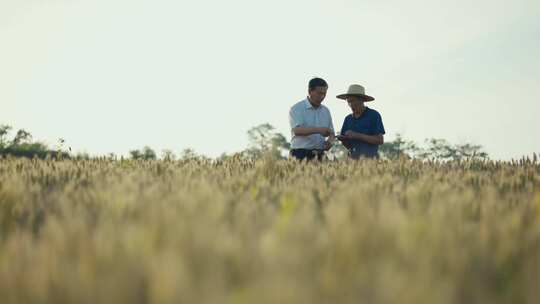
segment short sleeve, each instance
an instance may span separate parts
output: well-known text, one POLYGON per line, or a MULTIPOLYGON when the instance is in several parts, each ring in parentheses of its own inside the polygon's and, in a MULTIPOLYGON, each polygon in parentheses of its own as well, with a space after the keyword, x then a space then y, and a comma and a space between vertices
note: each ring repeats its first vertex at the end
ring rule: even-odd
POLYGON ((381 116, 378 112, 375 118, 374 135, 378 135, 381 134, 381 135, 385 134, 385 131, 381 116))
POLYGON ((289 120, 291 129, 302 126, 303 125, 303 121, 302 114, 298 109, 293 107, 293 108, 290 109, 289 114, 289 120))

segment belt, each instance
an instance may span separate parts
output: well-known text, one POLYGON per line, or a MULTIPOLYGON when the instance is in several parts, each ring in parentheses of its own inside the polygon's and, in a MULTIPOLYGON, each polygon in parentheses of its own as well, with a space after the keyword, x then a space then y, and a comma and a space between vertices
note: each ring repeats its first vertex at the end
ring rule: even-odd
POLYGON ((322 153, 325 151, 322 149, 308 149, 301 148, 297 149, 291 149, 291 151, 296 151, 307 152, 318 153, 322 153))

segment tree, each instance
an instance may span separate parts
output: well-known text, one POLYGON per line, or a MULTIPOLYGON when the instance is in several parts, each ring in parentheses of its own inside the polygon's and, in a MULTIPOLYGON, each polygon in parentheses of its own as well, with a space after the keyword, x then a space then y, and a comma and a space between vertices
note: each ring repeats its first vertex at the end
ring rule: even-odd
POLYGON ((137 150, 133 150, 129 151, 129 153, 132 159, 136 160, 138 159, 142 159, 142 154, 140 150, 136 149, 137 150))
POLYGON ((64 158, 69 157, 69 154, 61 151, 53 151, 49 150, 48 146, 42 143, 32 141, 32 135, 27 131, 23 129, 18 130, 12 140, 8 140, 7 137, 12 129, 12 127, 8 125, 0 125, 0 155, 8 155, 20 157, 26 157, 30 158, 35 157, 45 158, 48 155, 58 158, 64 158))
POLYGON ((425 142, 428 146, 420 151, 419 157, 424 159, 447 160, 454 159, 456 155, 456 152, 450 143, 444 139, 430 138, 432 139, 426 139, 425 142))
POLYGON ((264 123, 259 125, 252 128, 247 132, 250 145, 252 149, 261 150, 267 150, 271 149, 273 136, 274 127, 268 123, 264 123))
POLYGON ((163 160, 168 161, 174 161, 176 158, 176 156, 172 150, 167 149, 163 149, 162 152, 162 156, 163 160))
POLYGON ((249 147, 246 152, 249 157, 254 158, 259 158, 264 154, 269 153, 279 158, 283 158, 282 154, 287 153, 290 149, 290 144, 285 137, 285 136, 280 133, 276 132, 274 127, 268 123, 264 123, 249 129, 247 133, 249 142, 249 147))
POLYGON ((291 144, 289 143, 285 137, 285 136, 280 133, 275 133, 271 140, 272 142, 272 147, 275 148, 286 150, 290 150, 290 148, 291 144))
POLYGON ((419 150, 418 146, 412 141, 404 139, 401 134, 398 133, 395 140, 386 142, 379 147, 379 151, 382 157, 389 159, 397 159, 402 157, 409 158, 413 157, 419 150))
POLYGON ((150 148, 149 146, 145 146, 142 150, 132 150, 129 152, 131 156, 131 158, 137 160, 137 159, 150 160, 155 160, 157 157, 155 151, 150 148))
POLYGON ((190 148, 186 148, 184 149, 183 149, 180 155, 180 159, 183 160, 190 160, 197 159, 198 157, 198 156, 194 149, 190 148))
POLYGON ((157 157, 155 151, 148 146, 145 146, 143 149, 143 158, 146 160, 155 160, 157 157))
POLYGON ((8 144, 7 140, 6 138, 9 132, 12 128, 11 126, 7 125, 0 125, 0 148, 3 148, 7 146, 8 144))
POLYGON ((488 158, 488 154, 481 149, 483 149, 481 145, 476 145, 468 143, 453 145, 443 139, 438 139, 433 138, 425 140, 427 147, 421 150, 418 156, 423 159, 432 159, 445 161, 454 160, 464 160, 483 159, 488 158))
POLYGON ((430 159, 443 161, 458 160, 484 159, 488 157, 488 154, 482 150, 482 146, 469 143, 454 145, 443 139, 432 138, 424 140, 424 146, 419 146, 414 142, 403 138, 401 134, 397 134, 396 139, 392 141, 388 141, 379 147, 379 151, 382 157, 389 159, 407 158, 430 159))
POLYGON ((32 135, 28 132, 23 129, 19 129, 21 130, 18 130, 15 136, 12 141, 11 145, 16 146, 21 144, 22 143, 28 143, 31 141, 32 137, 32 135))
POLYGON ((457 159, 466 159, 471 160, 480 159, 484 159, 488 158, 488 154, 481 149, 483 149, 481 145, 475 145, 467 143, 466 144, 456 145, 455 147, 457 159))

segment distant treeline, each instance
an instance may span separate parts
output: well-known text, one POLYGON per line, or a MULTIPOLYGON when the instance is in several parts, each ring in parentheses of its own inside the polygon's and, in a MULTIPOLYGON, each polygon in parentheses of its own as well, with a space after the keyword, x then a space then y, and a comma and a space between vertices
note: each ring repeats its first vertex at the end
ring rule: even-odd
MULTIPOLYGON (((452 144, 443 139, 426 139, 422 145, 404 139, 399 133, 394 140, 385 142, 379 149, 381 158, 386 159, 396 159, 400 158, 415 159, 428 159, 445 161, 452 160, 488 159, 488 155, 481 145, 468 143, 460 144, 452 144)), ((70 148, 64 146, 65 142, 61 137, 58 141, 57 147, 52 148, 42 142, 34 141, 31 134, 23 129, 19 129, 10 139, 9 137, 13 127, 6 125, 0 125, 0 156, 9 156, 35 158, 90 158, 89 154, 83 153, 73 155, 70 148)), ((264 123, 247 130, 249 145, 245 150, 232 154, 222 154, 217 160, 223 160, 231 157, 255 159, 268 155, 278 158, 286 158, 290 149, 290 144, 284 135, 276 131, 272 124, 264 123)), ((178 156, 172 150, 162 150, 161 159, 169 160, 184 159, 207 159, 207 157, 197 154, 193 149, 189 148, 183 150, 178 156)), ((129 158, 133 159, 152 160, 160 158, 150 146, 145 146, 141 149, 136 149, 129 151, 129 158)), ((347 153, 346 148, 337 141, 335 145, 327 154, 330 159, 338 159, 346 157, 347 153)), ((116 158, 112 153, 105 157, 116 158)))
MULTIPOLYGON (((412 141, 404 139, 399 133, 394 140, 385 142, 379 149, 381 158, 386 159, 396 159, 400 158, 415 159, 427 159, 444 161, 455 160, 488 159, 488 154, 483 151, 483 146, 469 143, 459 144, 453 144, 443 139, 426 139, 422 145, 416 143, 412 141)), ((290 144, 284 135, 276 131, 274 127, 269 123, 266 123, 253 127, 247 131, 249 146, 245 150, 232 154, 222 154, 218 159, 222 160, 233 157, 255 159, 268 155, 278 158, 286 158, 290 149, 290 144)), ((178 159, 192 159, 196 158, 201 159, 206 157, 197 154, 194 150, 189 148, 182 151, 178 157, 171 150, 164 150, 162 154, 162 158, 171 160, 178 159)), ((156 152, 146 145, 144 148, 130 151, 130 157, 133 159, 144 159, 149 160, 158 158, 156 152)), ((347 149, 338 141, 336 141, 334 147, 327 153, 330 159, 339 159, 347 156, 347 149)))
MULTIPOLYGON (((412 141, 404 139, 399 133, 393 141, 387 141, 379 147, 380 158, 387 159, 408 158, 442 160, 442 161, 472 159, 488 159, 488 154, 483 151, 483 146, 469 143, 459 144, 453 144, 443 139, 426 139, 423 144, 418 144, 412 141)), ((283 156, 287 154, 290 148, 290 144, 282 134, 276 131, 272 125, 266 123, 251 128, 247 133, 249 141, 249 148, 242 152, 248 156, 253 157, 258 157, 266 151, 272 151, 277 156, 283 156)), ((332 159, 337 159, 346 157, 347 151, 345 147, 337 140, 333 147, 327 154, 332 159)))
POLYGON ((70 156, 68 152, 62 150, 63 139, 59 139, 59 144, 58 149, 52 149, 42 142, 34 141, 31 134, 27 131, 23 129, 19 129, 9 140, 9 137, 12 127, 8 125, 0 125, 0 156, 9 156, 35 158, 33 157, 41 158, 45 158, 49 157, 54 158, 69 158, 70 156))

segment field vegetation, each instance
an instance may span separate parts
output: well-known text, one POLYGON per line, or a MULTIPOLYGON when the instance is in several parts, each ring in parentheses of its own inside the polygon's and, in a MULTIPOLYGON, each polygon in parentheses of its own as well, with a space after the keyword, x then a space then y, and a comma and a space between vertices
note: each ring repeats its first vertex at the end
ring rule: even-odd
POLYGON ((432 161, 409 159, 352 161, 344 160, 304 163, 267 155, 255 160, 234 156, 219 160, 194 157, 180 160, 157 160, 100 158, 78 159, 37 159, 6 157, 0 158, 0 294, 2 303, 392 303, 538 303, 540 292, 540 166, 536 158, 510 162, 482 160, 456 161, 432 161))

